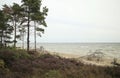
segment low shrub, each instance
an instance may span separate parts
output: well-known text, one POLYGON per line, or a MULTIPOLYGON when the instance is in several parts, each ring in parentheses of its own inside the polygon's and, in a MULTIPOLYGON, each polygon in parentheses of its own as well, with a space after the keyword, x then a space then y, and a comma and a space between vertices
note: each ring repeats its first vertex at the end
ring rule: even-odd
POLYGON ((4 49, 0 50, 0 58, 6 61, 7 60, 12 60, 23 59, 30 58, 30 56, 26 51, 22 50, 16 50, 6 49, 2 50, 4 49))
POLYGON ((5 64, 4 60, 0 59, 0 68, 4 68, 5 64))
POLYGON ((57 70, 49 70, 46 74, 45 72, 45 77, 43 78, 63 78, 62 74, 57 70))
POLYGON ((120 67, 103 67, 92 65, 86 65, 80 62, 73 59, 62 58, 62 57, 54 55, 46 54, 41 54, 38 58, 38 55, 32 55, 28 53, 24 50, 10 49, 1 49, 0 52, 0 78, 120 78, 120 67))

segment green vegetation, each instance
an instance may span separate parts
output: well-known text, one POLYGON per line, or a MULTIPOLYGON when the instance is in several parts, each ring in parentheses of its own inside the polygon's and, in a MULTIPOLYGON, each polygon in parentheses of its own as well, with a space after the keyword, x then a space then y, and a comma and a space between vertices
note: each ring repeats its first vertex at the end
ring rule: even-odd
POLYGON ((33 27, 34 27, 34 35, 35 49, 36 52, 36 34, 38 34, 40 37, 42 32, 43 33, 44 33, 44 29, 40 26, 44 26, 47 27, 47 25, 45 21, 47 15, 48 9, 45 5, 45 7, 42 7, 42 0, 35 0, 37 1, 31 0, 22 0, 21 2, 22 4, 20 5, 16 3, 12 3, 14 4, 11 6, 6 5, 8 4, 4 4, 2 9, 0 11, 0 47, 5 47, 9 46, 9 43, 14 43, 14 48, 16 48, 17 39, 21 39, 23 42, 23 47, 24 45, 24 36, 26 31, 27 35, 27 51, 29 51, 30 41, 30 28, 33 27), (31 25, 31 22, 34 22, 34 26, 31 25), (36 32, 37 30, 37 33, 36 32))
POLYGON ((8 44, 12 42, 10 39, 12 38, 11 36, 12 30, 13 32, 13 27, 9 24, 8 23, 10 17, 8 16, 10 15, 7 15, 3 12, 5 11, 0 10, 0 47, 1 47, 5 46, 5 48, 8 44))
POLYGON ((16 49, 12 48, 9 48, 5 49, 1 49, 0 52, 0 78, 120 78, 120 67, 116 66, 110 67, 103 67, 91 65, 85 65, 82 63, 72 59, 60 58, 62 57, 54 55, 46 54, 41 54, 33 52, 32 54, 27 52, 24 50, 16 49))

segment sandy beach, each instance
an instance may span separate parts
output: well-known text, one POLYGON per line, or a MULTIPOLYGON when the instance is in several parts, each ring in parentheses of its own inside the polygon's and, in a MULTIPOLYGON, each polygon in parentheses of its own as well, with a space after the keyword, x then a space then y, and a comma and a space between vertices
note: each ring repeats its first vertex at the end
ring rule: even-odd
MULTIPOLYGON (((95 59, 97 58, 92 58, 92 60, 88 60, 86 55, 86 57, 85 57, 74 54, 70 54, 57 52, 52 52, 46 51, 49 53, 53 55, 58 55, 65 58, 68 58, 77 60, 85 64, 91 65, 104 66, 113 66, 112 62, 114 61, 114 58, 105 57, 101 59, 103 60, 98 61, 98 60, 95 59)), ((117 59, 117 63, 120 63, 120 59, 117 59)))

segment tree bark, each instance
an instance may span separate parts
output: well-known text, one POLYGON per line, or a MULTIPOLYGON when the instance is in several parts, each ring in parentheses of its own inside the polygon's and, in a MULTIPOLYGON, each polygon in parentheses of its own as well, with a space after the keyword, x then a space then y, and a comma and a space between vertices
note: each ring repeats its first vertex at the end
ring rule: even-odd
POLYGON ((14 24, 15 28, 14 26, 15 29, 14 30, 14 47, 16 47, 16 15, 14 21, 15 19, 14 24))
POLYGON ((27 51, 29 51, 29 39, 30 27, 30 12, 28 12, 28 26, 27 39, 27 51))
POLYGON ((36 51, 36 22, 34 20, 34 43, 35 53, 36 51))
POLYGON ((2 49, 3 45, 3 30, 1 30, 1 39, 0 46, 2 49))
POLYGON ((23 37, 22 40, 23 38, 22 43, 22 47, 24 50, 24 31, 23 33, 23 37))

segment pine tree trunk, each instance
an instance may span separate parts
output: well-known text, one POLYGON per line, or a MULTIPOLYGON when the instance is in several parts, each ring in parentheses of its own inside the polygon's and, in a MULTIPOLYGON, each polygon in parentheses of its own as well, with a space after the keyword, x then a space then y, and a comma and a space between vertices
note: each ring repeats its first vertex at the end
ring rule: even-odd
POLYGON ((23 33, 23 37, 22 40, 23 38, 22 43, 22 47, 24 50, 24 31, 23 33))
POLYGON ((2 35, 0 35, 0 40, 1 38, 0 43, 1 45, 2 43, 2 35))
POLYGON ((29 39, 30 27, 30 12, 28 12, 28 26, 27 39, 27 51, 29 51, 29 39))
POLYGON ((1 44, 0 42, 1 46, 0 44, 1 49, 3 46, 3 29, 1 32, 1 44))
POLYGON ((16 49, 16 16, 15 18, 15 24, 14 35, 14 46, 16 49))
POLYGON ((34 20, 34 43, 35 53, 36 51, 36 22, 34 20))

